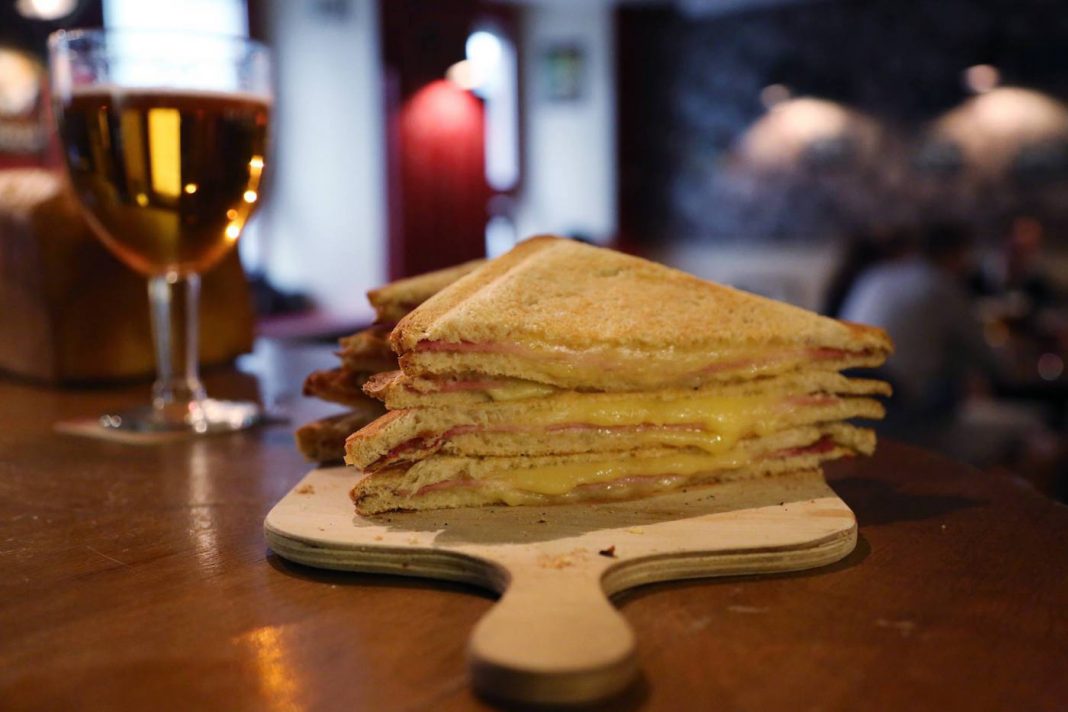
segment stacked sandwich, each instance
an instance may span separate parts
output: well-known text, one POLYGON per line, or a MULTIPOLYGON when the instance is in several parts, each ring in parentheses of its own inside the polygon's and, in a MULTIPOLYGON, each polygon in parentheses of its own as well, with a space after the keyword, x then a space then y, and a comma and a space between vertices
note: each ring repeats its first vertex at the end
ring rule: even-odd
POLYGON ((341 363, 337 368, 312 372, 304 382, 304 395, 347 406, 348 411, 306 424, 295 432, 298 449, 310 460, 326 462, 343 459, 345 438, 385 413, 381 402, 364 394, 362 387, 374 374, 396 370, 398 366, 396 357, 390 349, 388 336, 396 322, 432 295, 481 264, 481 259, 450 268, 398 281, 369 292, 368 298, 376 312, 376 324, 370 328, 340 339, 338 355, 341 363))
POLYGON ((826 460, 874 451, 874 433, 844 422, 853 418, 882 418, 883 407, 870 396, 890 393, 883 382, 844 377, 842 368, 878 366, 892 348, 883 331, 825 318, 802 309, 717 285, 639 258, 558 238, 539 236, 461 278, 400 320, 389 338, 401 369, 369 378, 363 389, 383 401, 389 412, 347 438, 346 461, 367 473, 352 492, 361 513, 496 504, 543 504, 637 497, 721 480, 814 469, 826 460))

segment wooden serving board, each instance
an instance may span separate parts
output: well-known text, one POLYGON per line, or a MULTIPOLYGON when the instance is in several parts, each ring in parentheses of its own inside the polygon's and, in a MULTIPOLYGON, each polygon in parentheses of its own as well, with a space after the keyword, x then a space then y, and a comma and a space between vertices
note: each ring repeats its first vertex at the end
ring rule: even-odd
POLYGON ((836 562, 852 551, 856 541, 856 517, 817 472, 717 485, 632 502, 544 507, 502 507, 398 513, 365 518, 355 514, 348 493, 356 480, 351 469, 338 467, 313 470, 270 511, 264 525, 269 546, 285 559, 320 568, 438 578, 487 587, 502 594, 496 606, 478 622, 469 641, 468 654, 473 684, 479 692, 492 698, 531 703, 576 703, 604 698, 624 689, 637 673, 634 634, 607 597, 626 589, 652 582, 701 577, 803 570, 836 562))

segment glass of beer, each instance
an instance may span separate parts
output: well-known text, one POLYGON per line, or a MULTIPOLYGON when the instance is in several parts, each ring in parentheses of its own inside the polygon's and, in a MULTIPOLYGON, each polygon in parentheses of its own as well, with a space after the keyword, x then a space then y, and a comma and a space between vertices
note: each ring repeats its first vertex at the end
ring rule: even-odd
POLYGON ((198 374, 198 304, 200 273, 212 267, 233 248, 257 205, 266 158, 272 101, 270 60, 267 48, 249 39, 191 33, 111 30, 77 30, 56 32, 49 39, 53 97, 59 131, 73 189, 96 235, 122 262, 147 277, 157 371, 151 406, 101 417, 104 426, 140 431, 181 431, 204 433, 245 429, 259 420, 261 411, 254 403, 208 400, 198 374))

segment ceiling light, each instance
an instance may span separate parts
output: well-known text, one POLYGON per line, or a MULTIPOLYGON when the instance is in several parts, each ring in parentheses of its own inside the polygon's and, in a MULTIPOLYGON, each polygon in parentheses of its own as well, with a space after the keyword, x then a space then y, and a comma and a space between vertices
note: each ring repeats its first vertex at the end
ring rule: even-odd
POLYGON ((1000 79, 1000 73, 994 66, 986 64, 979 64, 967 68, 964 73, 964 83, 970 90, 976 93, 985 93, 990 91, 998 86, 1000 79))
POLYGON ((446 72, 446 79, 458 87, 464 90, 472 90, 478 87, 479 85, 471 60, 462 60, 450 66, 446 72))
POLYGON ((760 99, 765 108, 769 110, 791 98, 791 93, 788 87, 783 84, 776 83, 766 86, 760 93, 760 99))
POLYGON ((0 48, 0 116, 17 116, 31 112, 38 99, 43 69, 29 56, 15 50, 0 48))
POLYGON ((16 0, 16 10, 24 17, 36 20, 56 20, 71 14, 77 6, 77 0, 16 0))
POLYGON ((489 72, 499 60, 502 52, 500 40, 495 34, 484 30, 473 32, 467 39, 465 45, 466 58, 477 67, 478 71, 489 72))

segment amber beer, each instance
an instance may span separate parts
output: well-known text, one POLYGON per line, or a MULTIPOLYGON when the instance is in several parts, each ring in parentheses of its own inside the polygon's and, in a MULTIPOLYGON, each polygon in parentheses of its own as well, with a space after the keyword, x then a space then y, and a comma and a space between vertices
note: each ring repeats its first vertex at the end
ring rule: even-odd
POLYGON ((76 90, 57 108, 72 182, 100 238, 129 266, 147 275, 197 273, 210 267, 234 245, 259 198, 271 106, 269 100, 254 95, 162 90, 143 90, 100 86, 76 90))

